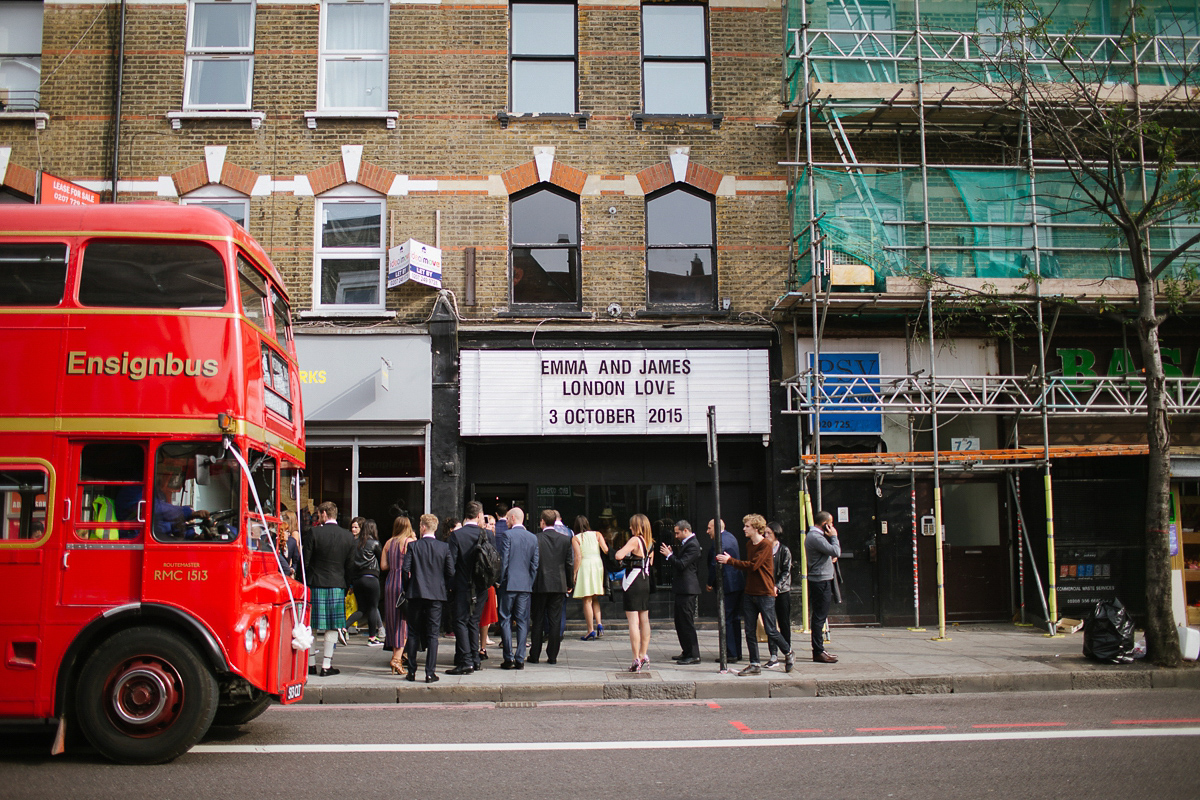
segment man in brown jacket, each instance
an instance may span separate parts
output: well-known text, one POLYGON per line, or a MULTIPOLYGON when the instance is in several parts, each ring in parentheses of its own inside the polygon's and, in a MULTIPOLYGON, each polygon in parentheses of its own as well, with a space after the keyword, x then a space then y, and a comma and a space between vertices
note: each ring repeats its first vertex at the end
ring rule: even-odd
POLYGON ((748 572, 743 597, 743 615, 745 622, 749 664, 737 674, 741 676, 761 674, 761 669, 756 631, 756 619, 761 616, 768 639, 779 651, 785 653, 785 672, 791 672, 794 666, 794 652, 778 631, 775 614, 775 602, 774 563, 771 543, 765 538, 766 522, 761 515, 751 514, 743 517, 744 531, 747 537, 747 561, 735 559, 725 553, 718 554, 715 559, 721 563, 748 572))

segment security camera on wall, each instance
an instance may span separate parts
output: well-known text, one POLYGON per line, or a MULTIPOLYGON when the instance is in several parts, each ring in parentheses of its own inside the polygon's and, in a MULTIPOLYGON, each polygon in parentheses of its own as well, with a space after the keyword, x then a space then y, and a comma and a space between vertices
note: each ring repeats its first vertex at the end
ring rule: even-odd
POLYGON ((612 318, 618 318, 622 315, 623 311, 622 307, 619 303, 613 302, 608 305, 607 310, 608 316, 612 318))

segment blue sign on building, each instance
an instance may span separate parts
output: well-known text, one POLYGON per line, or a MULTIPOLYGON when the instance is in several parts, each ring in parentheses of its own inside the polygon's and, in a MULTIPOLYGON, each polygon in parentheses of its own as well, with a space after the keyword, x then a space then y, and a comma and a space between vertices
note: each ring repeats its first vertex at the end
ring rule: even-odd
MULTIPOLYGON (((858 376, 878 376, 880 372, 879 353, 861 353, 823 352, 820 356, 820 368, 825 389, 820 418, 820 430, 821 434, 840 435, 882 434, 883 413, 871 413, 872 409, 878 409, 878 405, 869 405, 879 387, 878 379, 862 379, 858 376), (839 409, 852 406, 864 410, 853 413, 839 413, 839 409), (837 376, 856 376, 853 378, 841 378, 837 376)), ((808 353, 809 369, 813 368, 814 361, 813 354, 808 353)))

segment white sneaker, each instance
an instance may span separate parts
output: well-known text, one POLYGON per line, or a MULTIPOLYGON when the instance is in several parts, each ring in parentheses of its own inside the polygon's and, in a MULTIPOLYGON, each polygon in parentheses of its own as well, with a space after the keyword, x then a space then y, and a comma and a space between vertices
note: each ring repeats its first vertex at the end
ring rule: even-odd
POLYGON ((343 628, 339 628, 337 632, 339 642, 343 645, 348 645, 348 638, 347 629, 343 628))
POLYGON ((763 666, 769 669, 777 668, 780 662, 776 656, 771 656, 767 662, 763 666))
POLYGON ((384 642, 376 637, 369 637, 367 643, 368 647, 384 647, 384 642))

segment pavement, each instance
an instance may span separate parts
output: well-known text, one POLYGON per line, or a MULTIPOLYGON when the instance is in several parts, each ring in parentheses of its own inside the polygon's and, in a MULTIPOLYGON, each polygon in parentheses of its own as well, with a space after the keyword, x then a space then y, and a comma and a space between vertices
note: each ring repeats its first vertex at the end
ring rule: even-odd
MULTIPOLYGON (((602 639, 581 642, 582 630, 568 628, 556 665, 527 663, 524 670, 502 670, 500 642, 490 647, 482 669, 464 677, 443 674, 453 666, 454 638, 439 640, 438 683, 424 684, 424 653, 419 653, 417 682, 411 683, 390 672, 388 650, 367 646, 365 635, 351 636, 347 646, 338 646, 332 662, 341 674, 323 677, 309 675, 302 702, 332 704, 455 703, 518 703, 567 700, 637 700, 847 696, 1113 689, 1181 688, 1200 689, 1200 668, 1188 661, 1181 669, 1162 669, 1140 660, 1128 665, 1101 665, 1082 656, 1083 632, 1051 637, 1042 629, 1008 624, 956 624, 948 627, 944 640, 937 640, 937 627, 917 631, 901 628, 833 628, 827 648, 841 659, 833 665, 812 662, 807 634, 794 627, 797 660, 793 672, 764 668, 761 675, 740 677, 734 672, 747 661, 721 672, 715 624, 700 629, 701 665, 677 666, 671 659, 681 649, 669 621, 655 622, 647 666, 639 673, 627 672, 633 658, 626 629, 606 626, 602 639)), ((768 657, 766 644, 759 644, 762 661, 768 657)))

